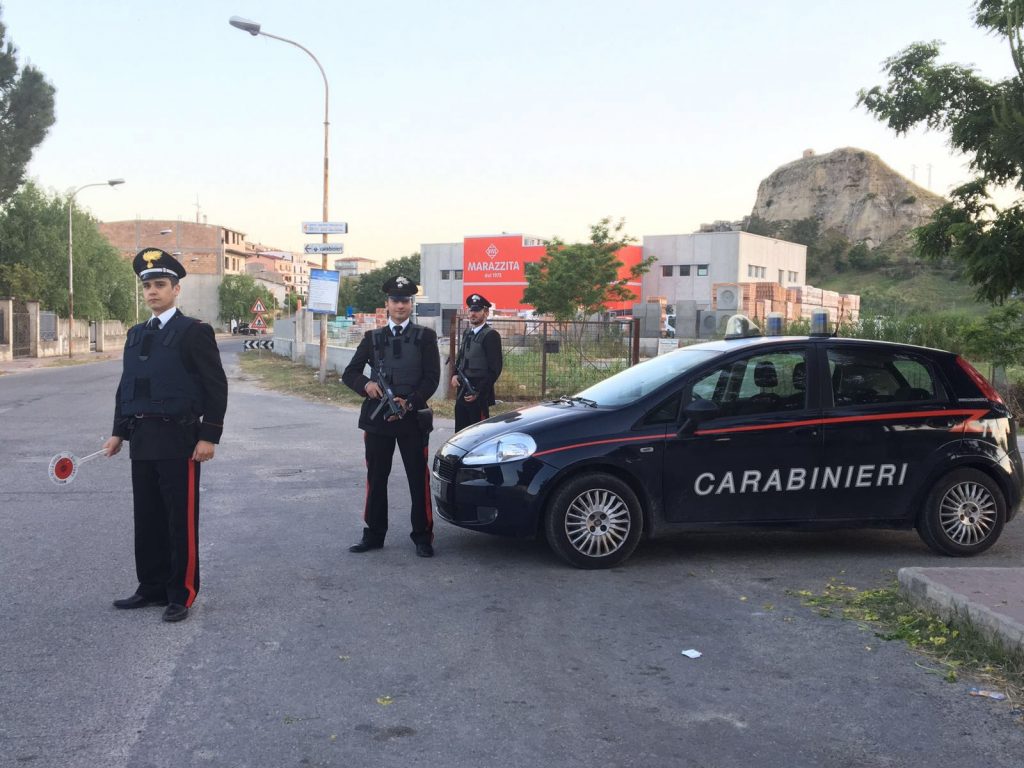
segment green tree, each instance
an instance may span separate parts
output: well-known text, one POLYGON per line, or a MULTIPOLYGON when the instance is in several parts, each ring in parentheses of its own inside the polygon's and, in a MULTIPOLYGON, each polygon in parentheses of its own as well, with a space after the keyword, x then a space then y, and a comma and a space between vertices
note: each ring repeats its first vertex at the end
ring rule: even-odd
POLYGON ((29 65, 19 70, 14 43, 9 40, 5 42, 6 28, 0 20, 0 206, 5 205, 22 183, 25 169, 35 148, 42 142, 54 121, 54 87, 47 82, 40 71, 29 65))
POLYGON ((621 218, 614 226, 610 217, 605 217, 591 227, 590 243, 567 244, 557 238, 548 243, 544 256, 526 269, 527 286, 523 294, 523 302, 533 306, 538 313, 553 315, 559 322, 566 322, 581 315, 585 317, 603 310, 608 302, 625 301, 635 298, 627 283, 647 272, 656 259, 651 257, 630 268, 629 277, 619 278, 619 271, 623 265, 616 255, 619 250, 635 240, 623 232, 625 224, 621 218))
POLYGON ((251 309, 257 299, 261 300, 268 310, 277 309, 278 302, 268 288, 258 285, 253 277, 249 275, 229 275, 224 277, 218 290, 218 295, 220 307, 219 319, 227 324, 232 319, 247 321, 251 316, 251 309))
POLYGON ((351 301, 342 306, 354 306, 357 312, 372 312, 376 309, 384 306, 383 284, 390 278, 396 275, 401 274, 419 283, 420 279, 421 260, 419 252, 386 262, 384 266, 370 271, 359 276, 351 297, 351 301))
POLYGON ((338 295, 338 310, 340 315, 344 315, 348 306, 356 307, 357 289, 359 282, 358 277, 345 277, 340 279, 338 295))
POLYGON ((952 191, 951 200, 936 211, 931 221, 913 232, 920 254, 934 260, 949 258, 959 265, 981 299, 999 303, 1024 286, 1024 212, 1021 199, 1000 210, 989 197, 990 189, 1008 185, 1024 191, 1024 42, 1024 0, 979 0, 974 7, 974 25, 1006 40, 1017 75, 993 83, 967 66, 939 63, 940 42, 916 42, 883 63, 888 84, 859 91, 858 103, 900 135, 917 126, 948 132, 951 147, 969 156, 974 179, 952 191))
MULTIPOLYGON (((34 184, 28 183, 12 196, 0 215, 0 294, 39 300, 44 308, 66 316, 68 307, 68 260, 67 251, 68 201, 58 196, 49 197, 34 184)), ((136 279, 131 267, 98 231, 95 220, 76 205, 73 212, 75 301, 76 317, 92 319, 118 319, 127 322, 134 318, 134 294, 136 279)))
POLYGON ((997 367, 1019 364, 1024 358, 1024 302, 1015 299, 1007 302, 1002 306, 994 309, 987 315, 969 327, 966 336, 974 359, 986 361, 997 367))

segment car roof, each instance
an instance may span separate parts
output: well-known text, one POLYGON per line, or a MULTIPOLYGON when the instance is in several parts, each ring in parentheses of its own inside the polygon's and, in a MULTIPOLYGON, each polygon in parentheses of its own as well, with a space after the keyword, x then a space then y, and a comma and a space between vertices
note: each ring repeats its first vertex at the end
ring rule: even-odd
POLYGON ((900 349, 911 351, 945 354, 954 354, 944 350, 903 343, 878 340, 831 336, 755 336, 733 339, 725 339, 699 343, 680 348, 692 350, 725 353, 741 349, 762 346, 772 346, 796 343, 833 343, 839 345, 867 345, 881 348, 900 349))

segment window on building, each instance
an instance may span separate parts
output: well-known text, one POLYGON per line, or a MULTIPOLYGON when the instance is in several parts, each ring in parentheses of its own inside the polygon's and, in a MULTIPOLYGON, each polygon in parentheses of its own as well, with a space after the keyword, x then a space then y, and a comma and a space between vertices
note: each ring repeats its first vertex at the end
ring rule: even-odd
POLYGON ((788 271, 789 284, 798 284, 798 273, 795 271, 788 271))
POLYGON ((230 261, 228 257, 224 257, 224 268, 227 270, 231 269, 230 268, 230 261))
POLYGON ((672 277, 673 266, 662 266, 662 277, 672 277))
POLYGON ((755 268, 753 265, 748 265, 748 277, 753 277, 755 268))
POLYGON ((780 269, 778 272, 778 282, 780 285, 784 285, 785 275, 785 270, 780 269))
POLYGON ((441 270, 441 279, 444 280, 449 280, 450 278, 450 270, 441 270))
POLYGON ((691 272, 691 265, 679 265, 679 276, 684 277, 690 276, 691 272))
POLYGON ((462 280, 463 278, 463 270, 454 270, 454 279, 458 280, 462 280))
POLYGON ((709 265, 705 264, 697 264, 697 276, 707 276, 709 271, 709 265))

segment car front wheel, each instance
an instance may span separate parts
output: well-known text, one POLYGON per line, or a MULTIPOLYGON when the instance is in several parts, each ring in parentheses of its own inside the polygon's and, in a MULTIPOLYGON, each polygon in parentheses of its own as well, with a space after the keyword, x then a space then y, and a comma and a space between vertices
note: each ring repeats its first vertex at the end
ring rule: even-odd
POLYGON ((930 493, 917 523, 918 532, 926 544, 938 553, 953 556, 969 556, 985 551, 999 538, 1005 521, 1006 507, 1004 496, 994 480, 979 470, 964 468, 953 471, 939 480, 930 493))
POLYGON ((562 559, 579 568, 590 569, 610 568, 622 562, 632 554, 639 542, 643 526, 641 509, 637 497, 625 482, 609 474, 592 472, 570 479, 557 490, 549 503, 545 521, 545 533, 549 545, 562 559))

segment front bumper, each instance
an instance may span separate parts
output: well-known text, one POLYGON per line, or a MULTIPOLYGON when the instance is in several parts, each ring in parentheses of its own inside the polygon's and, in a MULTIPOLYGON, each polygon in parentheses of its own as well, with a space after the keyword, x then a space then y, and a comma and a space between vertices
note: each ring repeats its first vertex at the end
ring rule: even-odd
POLYGON ((532 457, 519 461, 479 466, 462 466, 459 454, 453 451, 443 456, 440 450, 434 457, 431 468, 430 487, 434 507, 440 517, 455 525, 498 535, 520 538, 534 538, 538 532, 543 506, 543 495, 548 483, 555 475, 555 469, 532 457))

